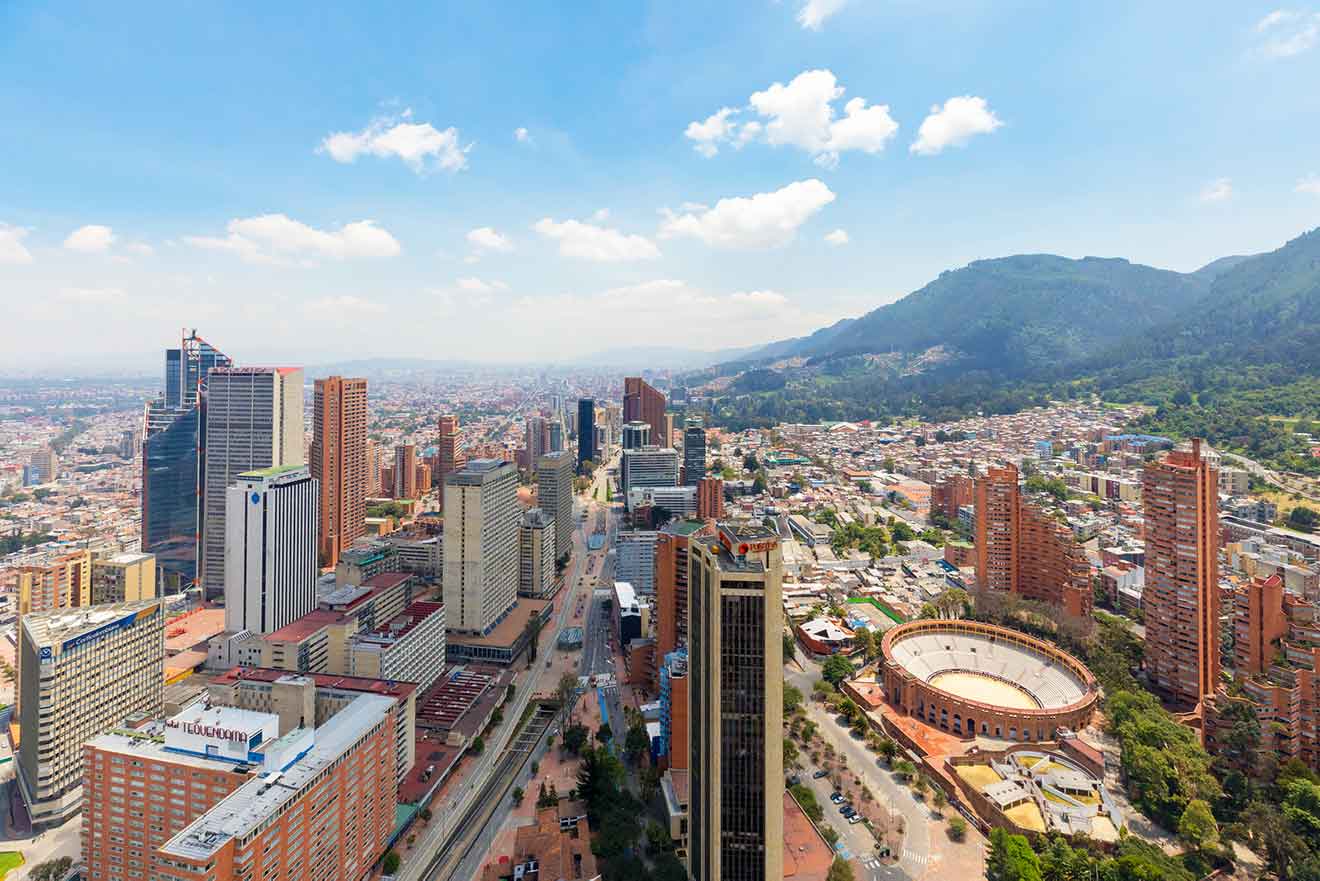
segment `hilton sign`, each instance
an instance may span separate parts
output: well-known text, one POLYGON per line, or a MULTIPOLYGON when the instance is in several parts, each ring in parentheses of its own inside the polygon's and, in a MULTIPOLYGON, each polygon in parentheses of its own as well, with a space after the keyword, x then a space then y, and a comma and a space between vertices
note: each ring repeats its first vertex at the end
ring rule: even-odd
POLYGON ((168 719, 165 726, 179 730, 185 734, 212 739, 246 743, 250 740, 251 734, 240 730, 188 721, 180 722, 168 719))

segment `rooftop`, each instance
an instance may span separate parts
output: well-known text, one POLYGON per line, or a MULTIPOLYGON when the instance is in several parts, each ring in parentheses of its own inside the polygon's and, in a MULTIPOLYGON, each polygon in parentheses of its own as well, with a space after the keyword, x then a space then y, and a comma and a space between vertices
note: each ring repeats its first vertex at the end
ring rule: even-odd
POLYGON ((244 478, 250 478, 267 479, 302 470, 306 470, 307 466, 303 465, 285 465, 283 466, 274 466, 262 469, 258 469, 240 473, 237 477, 244 478))
POLYGON ((294 643, 302 641, 328 625, 335 624, 342 620, 342 616, 336 612, 324 610, 315 610, 266 636, 265 641, 270 642, 277 642, 294 643))
POLYGON ((80 609, 65 609, 30 613, 22 617, 22 626, 29 632, 36 643, 40 644, 58 640, 67 640, 104 626, 122 622, 127 625, 128 619, 134 616, 143 617, 148 613, 160 608, 159 600, 147 600, 109 604, 87 607, 80 609))

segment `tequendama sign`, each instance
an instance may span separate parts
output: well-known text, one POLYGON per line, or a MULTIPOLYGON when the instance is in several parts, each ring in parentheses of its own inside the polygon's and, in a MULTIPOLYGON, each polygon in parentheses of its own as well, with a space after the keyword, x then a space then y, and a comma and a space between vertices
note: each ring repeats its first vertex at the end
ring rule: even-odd
POLYGON ((192 721, 180 722, 172 719, 166 721, 166 727, 176 729, 185 734, 212 739, 246 743, 251 739, 251 733, 239 730, 192 721))

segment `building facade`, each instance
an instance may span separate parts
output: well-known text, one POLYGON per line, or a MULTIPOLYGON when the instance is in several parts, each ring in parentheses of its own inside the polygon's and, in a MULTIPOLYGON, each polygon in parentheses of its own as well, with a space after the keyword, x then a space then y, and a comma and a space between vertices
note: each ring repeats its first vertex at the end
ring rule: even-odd
POLYGON ((783 662, 782 557, 777 533, 759 525, 721 523, 715 536, 698 538, 690 545, 688 663, 690 722, 690 804, 689 873, 697 881, 779 881, 783 876, 783 787, 782 738, 783 662))
POLYGON ((314 382, 313 435, 309 456, 311 476, 318 482, 320 511, 318 537, 318 551, 321 565, 332 568, 337 564, 340 554, 365 532, 366 500, 370 487, 367 441, 367 380, 363 378, 347 378, 332 376, 314 382))
POLYGON ((705 520, 710 519, 719 520, 725 516, 724 503, 723 480, 718 477, 702 477, 698 484, 696 517, 705 520))
POLYGON ((553 517, 555 525, 555 554, 562 560, 571 554, 573 526, 573 485, 574 471, 572 456, 563 450, 542 455, 537 461, 537 494, 539 507, 553 517))
POLYGON ((667 403, 664 395, 640 377, 626 377, 624 383, 624 389, 622 418, 625 423, 636 422, 645 422, 651 426, 651 443, 664 447, 670 444, 665 411, 667 403))
POLYGON ((577 463, 580 471, 585 461, 596 461, 596 440, 595 403, 594 399, 585 398, 578 401, 577 427, 578 449, 577 463))
POLYGON ((203 502, 200 574, 207 598, 222 595, 225 583, 226 491, 240 473, 267 468, 304 464, 303 369, 286 367, 233 368, 212 368, 202 406, 204 423, 203 502))
POLYGON ((703 419, 699 417, 688 417, 684 420, 683 443, 683 484, 690 486, 697 486, 706 473, 706 436, 703 419))
POLYGON ((438 433, 436 467, 433 479, 441 487, 440 498, 440 509, 444 511, 444 485, 448 475, 463 468, 466 462, 461 430, 458 417, 453 414, 444 414, 438 418, 438 433))
POLYGON ((417 459, 415 446, 410 444, 395 446, 393 473, 394 483, 392 493, 395 499, 411 499, 417 495, 417 459))
POLYGON ((616 542, 617 563, 616 568, 616 578, 632 584, 638 593, 644 596, 651 596, 655 594, 656 584, 656 550, 658 538, 658 532, 646 530, 618 532, 616 542))
POLYGON ((1161 459, 1147 463, 1143 472, 1143 493, 1145 544, 1145 583, 1143 593, 1146 629, 1145 662, 1152 687, 1177 706, 1192 708, 1214 692, 1219 680, 1219 540, 1217 472, 1198 439, 1193 441, 1189 450, 1171 450, 1161 459))
POLYGON ((29 613, 88 606, 92 596, 92 557, 87 548, 52 554, 38 563, 17 567, 17 611, 20 616, 29 613))
POLYGON ((494 459, 470 461, 463 470, 448 475, 444 489, 446 518, 444 557, 444 597, 450 628, 477 634, 488 634, 516 603, 519 575, 517 472, 512 464, 494 459))
POLYGON ((555 520, 541 508, 534 508, 524 512, 519 525, 519 581, 518 594, 525 597, 546 598, 554 594, 557 581, 555 574, 555 564, 557 553, 555 541, 555 520))
POLYGON ((91 593, 91 604, 97 605, 154 599, 156 595, 156 563, 153 554, 125 553, 92 560, 91 593))
POLYGON ((318 485, 306 466, 285 466, 241 473, 227 490, 225 592, 225 629, 231 632, 272 633, 316 608, 317 532, 320 521, 318 485))
POLYGON ((620 474, 621 489, 626 500, 632 490, 651 487, 673 487, 678 485, 678 453, 671 448, 652 446, 623 450, 620 474))
POLYGON ((161 709, 164 675, 164 614, 157 600, 94 607, 73 612, 43 612, 24 615, 18 624, 18 716, 20 740, 17 756, 17 777, 34 829, 60 825, 82 806, 84 744, 135 714, 158 715, 161 709))

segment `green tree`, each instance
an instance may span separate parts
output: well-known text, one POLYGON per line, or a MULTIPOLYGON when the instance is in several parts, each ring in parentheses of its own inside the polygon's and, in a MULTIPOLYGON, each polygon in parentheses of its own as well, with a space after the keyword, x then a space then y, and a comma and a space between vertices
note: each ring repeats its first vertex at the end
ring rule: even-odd
POLYGON ((587 743, 589 732, 585 725, 576 724, 564 730, 563 739, 563 748, 571 754, 577 755, 587 743))
POLYGON ((804 697, 800 689, 790 684, 785 684, 783 692, 783 710, 785 717, 793 714, 803 703, 804 697))
POLYGON ((855 649, 862 655, 864 661, 868 661, 874 656, 875 644, 874 636, 869 628, 863 627, 859 627, 854 632, 853 644, 855 649))
POLYGON ((783 651, 784 661, 788 662, 795 659, 796 655, 796 642, 792 635, 787 632, 783 633, 783 651))
POLYGON ((511 793, 512 800, 515 805, 521 805, 525 795, 525 791, 520 787, 515 787, 511 793))
POLYGON ((484 751, 485 745, 484 739, 480 736, 476 736, 471 743, 469 748, 473 755, 479 755, 484 751))
POLYGON ((840 857, 836 856, 827 873, 826 881, 855 881, 854 871, 850 862, 840 857))
POLYGON ((382 870, 385 875, 393 875, 397 873, 401 864, 401 858, 397 852, 391 849, 385 855, 382 861, 382 870))
POLYGON ((799 751, 795 743, 790 738, 783 738, 783 763, 785 767, 791 768, 797 765, 799 757, 799 751))
POLYGON ((1287 520, 1288 525, 1296 529, 1309 532, 1314 531, 1320 518, 1316 511, 1308 507, 1299 505, 1290 511, 1287 520))
POLYGON ((603 744, 607 743, 612 740, 613 735, 612 730, 608 722, 602 722, 597 731, 595 736, 598 741, 603 744))
POLYGON ((625 753, 634 764, 650 749, 651 743, 644 726, 636 723, 628 728, 624 744, 625 753))
POLYGON ((822 675, 825 680, 836 688, 855 671, 848 659, 840 654, 830 655, 822 667, 822 675))
POLYGON ((879 748, 880 753, 887 763, 891 765, 898 753, 898 745, 894 740, 886 736, 880 741, 879 748))
POLYGON ((811 790, 802 784, 797 784, 789 788, 792 794, 802 808, 804 813, 816 823, 819 824, 823 818, 823 811, 811 790))
POLYGON ((1208 803, 1200 799, 1193 799, 1188 802, 1179 820, 1177 830, 1179 837, 1197 851, 1209 851, 1219 846, 1219 829, 1208 803))
POLYGON ((904 780, 910 779, 916 771, 915 766, 909 760, 900 760, 893 764, 893 770, 895 774, 904 780))
POLYGON ((1043 881, 1039 859, 1024 836, 1010 833, 1001 828, 995 828, 990 835, 991 853, 986 865, 986 874, 989 881, 1043 881))
POLYGON ((954 841, 961 841, 965 839, 967 830, 967 823, 961 816, 953 815, 948 822, 948 833, 954 841))

